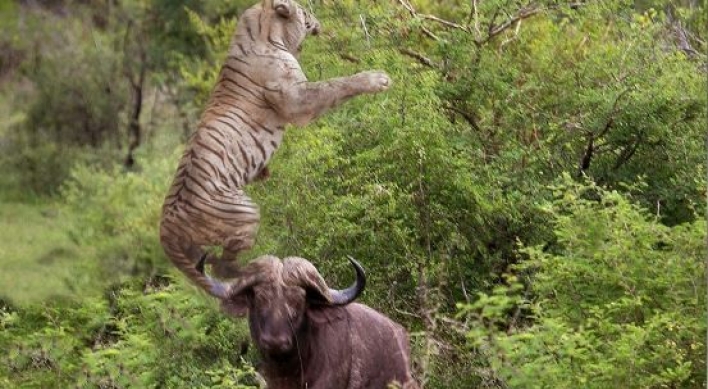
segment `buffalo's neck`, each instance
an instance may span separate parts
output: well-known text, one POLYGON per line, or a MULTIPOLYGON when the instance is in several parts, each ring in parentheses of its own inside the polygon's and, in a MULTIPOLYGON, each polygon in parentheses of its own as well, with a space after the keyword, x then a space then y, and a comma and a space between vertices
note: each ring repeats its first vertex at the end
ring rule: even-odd
POLYGON ((271 356, 262 354, 263 361, 262 370, 268 384, 268 389, 302 389, 307 387, 306 378, 306 374, 303 370, 309 363, 311 352, 305 336, 302 333, 297 336, 297 347, 295 351, 286 357, 282 356, 271 356))
POLYGON ((307 387, 300 378, 292 375, 280 376, 276 377, 265 375, 268 389, 303 389, 307 387))

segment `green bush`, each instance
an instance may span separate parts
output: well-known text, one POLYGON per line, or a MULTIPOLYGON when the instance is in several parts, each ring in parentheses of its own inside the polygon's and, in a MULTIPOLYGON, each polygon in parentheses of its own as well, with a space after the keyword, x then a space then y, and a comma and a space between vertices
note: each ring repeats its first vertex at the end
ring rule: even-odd
MULTIPOLYGON (((98 30, 90 30, 91 39, 83 39, 87 27, 81 17, 62 19, 39 13, 28 17, 41 18, 45 23, 35 22, 38 28, 34 33, 37 46, 31 57, 23 65, 23 75, 33 83, 32 99, 27 108, 27 116, 21 131, 27 134, 31 142, 52 141, 65 145, 100 147, 109 142, 113 146, 120 145, 121 112, 129 97, 120 69, 120 53, 115 53, 110 37, 98 30)), ((81 16, 81 8, 76 13, 81 16)))
POLYGON ((617 192, 573 183, 567 180, 555 189, 556 199, 544 209, 553 217, 556 243, 548 248, 537 246, 523 249, 528 258, 515 267, 516 275, 507 277, 507 284, 496 287, 492 293, 480 293, 476 303, 460 304, 460 318, 467 318, 469 343, 489 361, 491 369, 510 387, 597 388, 619 387, 626 388, 695 388, 705 384, 705 305, 706 287, 704 275, 706 222, 702 220, 671 227, 660 224, 656 217, 617 192))
MULTIPOLYGON (((675 47, 661 2, 634 9, 626 0, 563 5, 552 2, 525 4, 492 0, 481 3, 416 1, 417 11, 447 17, 453 24, 405 8, 406 2, 308 2, 323 25, 322 35, 306 41, 301 63, 312 81, 383 68, 395 82, 387 93, 356 98, 304 129, 291 128, 270 167, 272 177, 247 189, 264 217, 255 248, 244 260, 260 254, 297 255, 311 259, 333 287, 345 286, 353 277, 344 255, 357 256, 368 270, 370 281, 362 300, 396 319, 411 331, 418 377, 430 388, 507 387, 695 387, 701 382, 705 324, 698 320, 706 286, 700 277, 705 223, 694 221, 705 190, 703 127, 706 115, 702 64, 675 47), (573 177, 554 187, 560 175, 573 177)), ((65 51, 92 63, 97 59, 83 43, 36 63, 36 80, 44 80, 36 93, 54 110, 63 89, 81 97, 53 122, 30 99, 28 120, 15 167, 51 164, 51 169, 32 168, 25 177, 37 191, 57 184, 70 171, 61 192, 67 213, 78 217, 69 234, 95 259, 102 281, 138 274, 143 287, 119 287, 112 298, 68 307, 55 301, 43 309, 14 311, 6 317, 23 317, 32 330, 16 324, 5 336, 13 358, 7 381, 34 386, 49 384, 52 373, 62 383, 84 386, 184 386, 235 385, 250 370, 236 361, 201 357, 199 345, 233 354, 234 341, 173 327, 174 322, 208 326, 205 317, 219 317, 214 307, 190 302, 196 288, 152 285, 171 271, 157 239, 160 208, 180 154, 148 147, 140 154, 142 171, 126 172, 116 165, 106 169, 84 160, 75 167, 61 158, 59 145, 77 144, 67 118, 80 110, 85 98, 101 100, 86 113, 98 123, 115 116, 100 94, 114 59, 95 69, 83 69, 98 81, 74 86, 51 79, 51 71, 70 79, 72 72, 56 68, 65 51), (90 311, 111 329, 77 361, 66 352, 97 336, 75 309, 90 311), (167 366, 140 370, 143 357, 167 360, 167 366), (161 353, 197 355, 194 363, 161 353), (158 308, 164 301, 173 311, 158 308)), ((178 101, 175 112, 200 111, 212 87, 232 33, 236 3, 216 2, 188 14, 178 3, 127 1, 124 18, 154 25, 115 30, 146 38, 132 49, 149 51, 150 66, 166 65, 154 80, 173 80, 178 68, 183 81, 165 87, 155 101, 168 97, 178 101), (150 19, 151 10, 165 10, 160 19, 150 19), (191 21, 165 28, 172 20, 191 21)), ((174 144, 179 135, 165 123, 150 129, 164 145, 174 144)), ((692 27, 702 20, 692 7, 676 13, 692 27)), ((689 39, 703 48, 700 31, 689 39)), ((157 109, 159 121, 174 111, 157 109)))
MULTIPOLYGON (((551 214, 538 211, 553 195, 548 186, 564 173, 581 180, 587 176, 638 200, 645 207, 658 205, 664 222, 673 224, 694 220, 693 204, 701 202, 704 184, 701 124, 705 118, 705 83, 695 63, 671 50, 656 51, 656 38, 665 28, 660 18, 641 20, 625 2, 613 1, 572 9, 551 5, 514 28, 486 39, 492 23, 503 24, 502 12, 514 16, 518 4, 491 2, 477 9, 446 7, 447 15, 466 28, 450 28, 410 14, 402 7, 354 2, 313 4, 324 34, 306 41, 300 61, 311 80, 320 80, 370 69, 384 69, 393 77, 393 88, 384 94, 356 98, 304 129, 291 128, 270 167, 270 180, 251 187, 252 198, 261 206, 263 220, 255 252, 305 256, 313 261, 332 284, 343 285, 352 278, 343 257, 349 254, 362 260, 372 279, 362 300, 382 309, 415 332, 416 356, 424 380, 435 388, 482 384, 501 385, 485 363, 488 357, 482 351, 469 354, 457 348, 458 335, 443 321, 458 301, 469 301, 471 291, 492 294, 511 265, 529 255, 518 247, 551 244, 555 239, 551 214), (595 142, 588 166, 581 166, 591 136, 595 142), (647 182, 642 191, 622 183, 647 182), (472 18, 478 18, 483 28, 474 29, 472 18)), ((227 21, 211 28, 196 20, 210 44, 211 55, 183 67, 187 86, 203 103, 218 73, 215 65, 228 40, 227 21)), ((527 308, 518 314, 518 320, 529 320, 527 308)), ((500 319, 514 314, 502 309, 500 319)), ((426 2, 420 9, 437 8, 426 2)))
POLYGON ((248 340, 248 330, 244 322, 233 322, 221 315, 215 307, 204 299, 195 298, 195 290, 190 286, 170 285, 163 282, 140 282, 136 281, 111 288, 104 298, 91 298, 72 303, 55 303, 51 305, 0 311, 0 346, 4 350, 6 363, 0 365, 0 382, 12 382, 15 387, 57 388, 62 387, 92 388, 97 387, 125 388, 148 387, 184 388, 189 387, 230 388, 257 388, 259 380, 249 360, 254 357, 252 353, 238 354, 248 340))
POLYGON ((62 198, 68 213, 76 215, 76 221, 68 232, 78 244, 95 249, 104 277, 120 275, 152 275, 165 273, 168 269, 166 259, 159 241, 158 229, 162 203, 176 165, 178 152, 170 158, 141 158, 144 162, 143 169, 136 172, 127 172, 122 166, 116 165, 110 169, 97 168, 87 164, 75 167, 62 188, 62 198))
POLYGON ((4 180, 19 190, 18 194, 7 193, 4 197, 22 200, 32 197, 57 194, 59 187, 75 163, 84 161, 99 164, 116 157, 122 141, 121 129, 124 121, 122 114, 128 95, 119 67, 120 56, 114 51, 110 37, 100 30, 87 28, 87 17, 82 7, 76 9, 71 18, 62 18, 40 9, 17 7, 12 9, 18 22, 8 23, 6 43, 23 55, 7 85, 14 89, 8 92, 3 86, 3 93, 11 93, 12 98, 2 102, 13 110, 12 120, 1 122, 0 141, 3 151, 0 161, 7 169, 6 174, 13 178, 4 180))

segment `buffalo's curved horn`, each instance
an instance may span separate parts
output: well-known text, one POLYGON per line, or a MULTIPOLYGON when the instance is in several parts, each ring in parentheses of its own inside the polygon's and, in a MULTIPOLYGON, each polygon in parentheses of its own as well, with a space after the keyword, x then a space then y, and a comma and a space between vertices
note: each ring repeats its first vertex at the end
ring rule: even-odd
POLYGON ((357 275, 355 283, 347 289, 339 290, 329 288, 323 278, 313 264, 304 258, 296 257, 288 257, 283 260, 283 281, 287 284, 294 285, 298 285, 316 293, 319 297, 310 301, 316 304, 335 305, 345 305, 350 303, 359 296, 365 287, 366 281, 364 271, 360 264, 351 257, 349 259, 355 268, 357 275))
POLYGON ((350 287, 340 291, 341 290, 330 289, 331 301, 333 305, 345 305, 354 301, 363 291, 366 285, 366 278, 364 269, 355 259, 350 256, 347 256, 356 272, 356 280, 350 287))
POLYGON ((247 269, 234 280, 227 282, 217 280, 205 274, 204 266, 208 254, 204 254, 196 265, 195 268, 206 280, 208 291, 214 297, 224 300, 237 295, 247 288, 253 285, 259 281, 259 271, 248 271, 253 269, 247 269))
POLYGON ((209 276, 205 274, 204 266, 208 255, 205 252, 201 257, 195 268, 200 274, 206 278, 207 286, 207 290, 211 295, 220 299, 226 299, 228 296, 230 287, 228 283, 216 280, 209 276))

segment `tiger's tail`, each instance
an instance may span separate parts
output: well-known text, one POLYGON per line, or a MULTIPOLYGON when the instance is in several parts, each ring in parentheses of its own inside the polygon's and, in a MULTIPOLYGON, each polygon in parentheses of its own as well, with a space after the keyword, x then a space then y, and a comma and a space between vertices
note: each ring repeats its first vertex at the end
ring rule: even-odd
POLYGON ((206 291, 214 297, 223 298, 226 291, 222 290, 220 284, 215 284, 213 280, 204 274, 203 269, 200 272, 199 265, 203 266, 205 260, 208 255, 199 246, 194 244, 187 238, 178 235, 166 234, 160 233, 160 239, 164 252, 174 265, 194 283, 206 291))

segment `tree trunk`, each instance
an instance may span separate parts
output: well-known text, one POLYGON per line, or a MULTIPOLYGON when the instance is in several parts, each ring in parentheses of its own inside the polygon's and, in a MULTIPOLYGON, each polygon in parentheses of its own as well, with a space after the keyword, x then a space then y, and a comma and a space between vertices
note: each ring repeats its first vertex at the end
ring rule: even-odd
POLYGON ((140 117, 143 105, 144 86, 147 70, 146 52, 141 48, 140 52, 139 69, 137 81, 131 75, 130 79, 132 92, 132 105, 129 122, 128 131, 129 144, 128 145, 128 152, 123 165, 128 169, 133 169, 135 165, 134 151, 140 146, 142 139, 142 130, 140 122, 140 117))

